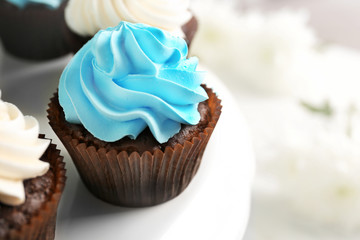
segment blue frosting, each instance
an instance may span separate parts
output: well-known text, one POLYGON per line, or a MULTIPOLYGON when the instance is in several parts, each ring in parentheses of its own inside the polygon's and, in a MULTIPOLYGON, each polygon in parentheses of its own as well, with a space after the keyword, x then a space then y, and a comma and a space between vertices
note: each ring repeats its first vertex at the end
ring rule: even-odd
POLYGON ((23 8, 28 4, 32 3, 37 4, 43 4, 49 7, 50 8, 54 9, 58 8, 63 0, 6 0, 9 2, 19 7, 19 8, 23 8))
POLYGON ((188 49, 184 40, 159 29, 142 24, 134 24, 122 21, 118 26, 99 31, 73 58, 65 69, 60 79, 59 88, 59 101, 64 110, 67 122, 81 124, 96 137, 107 142, 112 142, 127 136, 134 139, 148 126, 158 142, 163 143, 180 131, 181 124, 196 125, 200 119, 200 115, 197 109, 198 103, 208 99, 207 94, 200 85, 204 76, 203 72, 196 71, 198 61, 195 57, 187 59, 188 49))

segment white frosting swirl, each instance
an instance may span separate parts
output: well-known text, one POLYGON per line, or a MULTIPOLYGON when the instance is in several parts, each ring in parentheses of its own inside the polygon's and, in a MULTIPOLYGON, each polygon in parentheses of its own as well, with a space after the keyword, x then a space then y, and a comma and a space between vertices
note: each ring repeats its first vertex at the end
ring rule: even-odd
POLYGON ((39 130, 39 126, 38 122, 35 118, 28 116, 24 116, 14 104, 3 102, 0 98, 0 202, 10 205, 19 205, 25 202, 25 193, 23 184, 23 180, 33 178, 45 174, 49 168, 49 164, 39 160, 51 142, 48 140, 38 138, 39 130))
POLYGON ((67 24, 72 31, 82 36, 91 36, 101 29, 105 29, 109 27, 113 27, 117 25, 122 21, 126 21, 136 23, 143 23, 179 34, 182 25, 189 21, 192 15, 189 10, 190 0, 70 0, 65 10, 65 17, 67 24))

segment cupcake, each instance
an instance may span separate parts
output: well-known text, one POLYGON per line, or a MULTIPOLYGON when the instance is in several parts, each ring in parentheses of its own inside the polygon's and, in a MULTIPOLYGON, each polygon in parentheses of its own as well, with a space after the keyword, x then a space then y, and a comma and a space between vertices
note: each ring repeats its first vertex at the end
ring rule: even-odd
POLYGON ((51 100, 48 111, 49 123, 68 151, 84 183, 93 194, 104 201, 120 206, 139 207, 155 205, 176 197, 186 188, 198 170, 204 150, 221 113, 220 101, 212 90, 201 84, 205 73, 196 71, 197 58, 187 58, 188 49, 185 41, 165 31, 147 25, 121 22, 118 26, 99 31, 73 58, 65 69, 60 79, 58 92, 51 100))
POLYGON ((67 38, 74 52, 78 50, 92 37, 100 30, 116 26, 122 21, 126 21, 134 23, 143 23, 166 30, 177 36, 185 38, 189 46, 197 29, 197 20, 189 10, 190 0, 167 1, 159 0, 148 0, 144 1, 134 0, 96 0, 92 1, 86 0, 70 0, 65 10, 65 17, 68 28, 73 32, 73 36, 67 38))
POLYGON ((55 145, 43 135, 38 135, 39 127, 37 120, 35 118, 27 116, 24 117, 17 107, 12 104, 4 102, 0 100, 0 239, 26 239, 30 240, 47 239, 54 239, 57 208, 64 187, 65 179, 65 173, 64 164, 55 145))
POLYGON ((70 50, 65 40, 64 35, 68 35, 64 17, 64 10, 67 0, 0 0, 0 37, 6 51, 12 55, 22 59, 35 60, 46 60, 62 56, 70 52, 70 50))

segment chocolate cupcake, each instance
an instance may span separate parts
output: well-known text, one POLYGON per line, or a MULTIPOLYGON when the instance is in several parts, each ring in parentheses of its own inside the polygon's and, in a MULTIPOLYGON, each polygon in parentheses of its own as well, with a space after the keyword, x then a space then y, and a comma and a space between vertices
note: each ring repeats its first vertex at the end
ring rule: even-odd
POLYGON ((87 0, 70 0, 65 10, 65 17, 67 25, 73 34, 66 36, 68 41, 74 52, 76 52, 92 37, 100 30, 116 26, 122 21, 126 21, 134 23, 143 23, 166 30, 177 36, 184 38, 187 42, 190 45, 198 26, 197 20, 189 10, 190 3, 188 0, 174 1, 150 0, 146 1, 132 0, 112 0, 106 1, 100 0, 96 0, 89 4, 87 0))
POLYGON ((64 35, 68 35, 64 17, 64 10, 67 0, 24 0, 20 1, 10 0, 0 0, 0 38, 7 52, 19 58, 31 60, 46 60, 62 56, 70 52, 70 49, 64 35))
POLYGON ((73 58, 62 74, 59 86, 59 98, 56 94, 49 105, 48 116, 51 126, 69 152, 85 185, 95 196, 110 203, 123 206, 138 207, 155 205, 174 198, 184 190, 196 173, 208 141, 221 113, 220 101, 212 91, 201 84, 205 73, 196 71, 197 58, 187 59, 187 45, 185 41, 157 28, 146 25, 121 22, 119 26, 100 31, 73 58))
POLYGON ((59 155, 61 150, 57 150, 55 145, 43 135, 38 135, 39 126, 36 119, 28 116, 24 117, 17 107, 9 103, 5 103, 0 100, 0 206, 0 239, 25 239, 29 240, 48 239, 54 239, 57 210, 58 205, 65 183, 65 172, 63 158, 59 155))

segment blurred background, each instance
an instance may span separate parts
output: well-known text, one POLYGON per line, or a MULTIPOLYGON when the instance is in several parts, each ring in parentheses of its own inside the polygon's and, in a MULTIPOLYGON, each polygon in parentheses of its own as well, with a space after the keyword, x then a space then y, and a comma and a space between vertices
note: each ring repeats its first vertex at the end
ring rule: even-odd
MULTIPOLYGON (((245 235, 238 238, 245 240, 353 240, 360 238, 360 57, 360 1, 354 0, 192 0, 192 9, 200 21, 199 29, 190 51, 191 55, 196 55, 204 65, 217 75, 235 97, 239 109, 246 119, 251 132, 256 158, 257 171, 252 186, 252 199, 250 219, 245 235)), ((4 91, 3 96, 7 101, 16 103, 17 98, 28 95, 28 89, 18 88, 17 79, 25 79, 28 73, 42 75, 41 69, 45 66, 55 77, 62 73, 56 60, 38 65, 6 57, 6 62, 0 64, 6 74, 1 75, 9 81, 0 83, 0 87, 16 94, 10 96, 4 91), (16 72, 18 68, 25 69, 20 73, 16 72)), ((37 84, 47 84, 48 90, 57 88, 57 82, 45 82, 37 84)), ((25 103, 21 109, 31 109, 34 103, 25 103)), ((44 101, 48 99, 47 93, 39 93, 44 101)), ((45 109, 35 109, 38 114, 45 113, 45 109)), ((36 84, 28 84, 28 88, 37 88, 36 84)), ((0 60, 5 59, 0 50, 0 60)), ((71 56, 66 56, 64 63, 69 60, 71 56)))
POLYGON ((360 7, 360 2, 355 0, 345 0, 341 1, 337 0, 245 0, 242 4, 240 0, 240 6, 247 9, 256 8, 266 11, 275 11, 281 9, 279 8, 288 7, 294 9, 305 9, 310 13, 309 24, 311 27, 315 29, 319 37, 325 41, 341 44, 353 48, 360 49, 360 34, 358 29, 360 29, 359 13, 360 7))
POLYGON ((202 24, 196 40, 192 48, 192 54, 196 55, 214 71, 233 93, 251 129, 256 158, 257 170, 252 189, 252 203, 250 220, 244 240, 267 240, 354 239, 359 239, 360 235, 360 158, 359 142, 360 104, 359 92, 360 70, 360 2, 355 0, 269 0, 205 1, 197 0, 194 4, 194 10, 200 18, 202 24))

